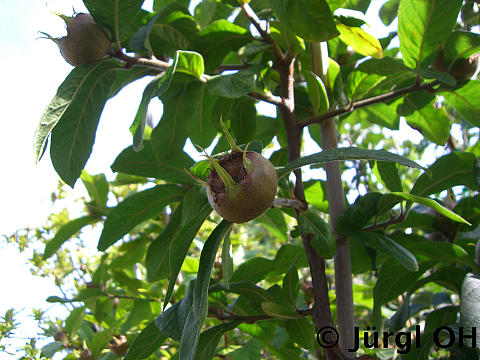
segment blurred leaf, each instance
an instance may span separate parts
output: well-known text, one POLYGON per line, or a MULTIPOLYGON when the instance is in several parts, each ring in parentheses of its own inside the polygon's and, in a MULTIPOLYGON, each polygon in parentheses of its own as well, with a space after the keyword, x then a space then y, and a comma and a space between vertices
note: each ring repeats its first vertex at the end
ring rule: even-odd
POLYGON ((314 113, 318 115, 326 112, 329 108, 329 102, 328 98, 327 91, 320 77, 310 71, 304 71, 304 75, 307 83, 308 88, 308 92, 309 98, 313 106, 314 113))
POLYGON ((64 343, 61 341, 57 341, 49 343, 41 348, 41 352, 40 356, 42 357, 51 358, 59 351, 64 347, 64 343))
MULTIPOLYGON (((204 205, 195 217, 188 223, 178 228, 175 233, 171 238, 166 233, 165 237, 162 237, 162 241, 167 241, 169 270, 169 282, 166 294, 164 300, 164 308, 168 304, 172 295, 176 280, 189 249, 192 242, 200 228, 212 211, 210 204, 206 203, 204 205)), ((162 255, 163 258, 167 261, 166 257, 162 255)))
POLYGON ((123 40, 125 36, 128 32, 130 27, 136 21, 138 16, 142 11, 141 7, 144 0, 124 0, 120 1, 116 0, 83 0, 84 4, 97 23, 107 26, 115 36, 118 35, 119 40, 123 40))
POLYGON ((213 94, 219 96, 230 98, 237 98, 247 94, 254 88, 256 79, 256 74, 250 71, 239 71, 233 74, 225 75, 221 75, 215 76, 210 78, 208 82, 208 90, 213 94))
POLYGON ((213 358, 215 354, 218 344, 223 335, 228 331, 236 328, 240 322, 233 321, 231 322, 223 323, 214 327, 208 329, 200 334, 198 345, 194 358, 196 360, 209 360, 213 358))
POLYGON ((222 270, 223 280, 227 289, 229 288, 230 278, 232 277, 234 264, 233 263, 233 259, 230 252, 231 245, 230 236, 230 232, 228 232, 225 236, 223 241, 222 250, 222 270))
POLYGON ((55 234, 54 238, 47 242, 43 255, 43 259, 45 260, 52 256, 63 244, 77 233, 84 227, 88 225, 91 225, 101 220, 88 215, 83 217, 70 221, 62 226, 55 234))
POLYGON ((281 47, 287 51, 292 54, 298 54, 305 50, 305 44, 302 38, 298 37, 295 33, 286 23, 273 20, 270 24, 270 35, 274 41, 278 43, 281 47))
POLYGON ((358 53, 365 56, 371 56, 375 58, 382 58, 383 54, 382 48, 378 40, 374 37, 359 27, 350 27, 343 24, 337 24, 336 27, 340 34, 340 39, 346 44, 350 46, 358 53))
POLYGON ((281 22, 285 23, 296 32, 298 36, 309 42, 317 42, 326 41, 339 35, 335 25, 334 19, 326 0, 292 0, 278 1, 272 0, 270 4, 279 17, 281 22))
POLYGON ((106 205, 108 198, 109 186, 104 174, 92 175, 89 174, 84 170, 81 175, 81 179, 89 195, 91 200, 96 204, 94 205, 101 207, 106 205))
POLYGON ((195 50, 201 54, 205 60, 205 64, 206 72, 212 72, 217 68, 228 53, 238 49, 249 42, 251 38, 247 29, 231 23, 223 18, 219 20, 215 21, 199 32, 195 40, 195 50))
POLYGON ((420 176, 416 181, 411 191, 411 194, 425 197, 431 194, 436 194, 442 191, 458 185, 463 185, 468 187, 473 190, 477 190, 479 185, 475 177, 475 172, 478 167, 477 161, 475 155, 471 153, 452 152, 440 158, 432 165, 428 168, 428 172, 420 176))
POLYGON ((156 318, 154 322, 161 334, 176 341, 180 341, 185 324, 186 319, 193 303, 193 290, 195 281, 191 281, 188 285, 184 296, 182 299, 163 311, 161 315, 156 318))
POLYGON ((301 167, 313 164, 321 164, 334 161, 357 160, 365 160, 388 161, 415 168, 424 169, 422 166, 404 157, 382 150, 369 150, 352 147, 344 147, 346 148, 328 149, 321 152, 300 158, 291 162, 286 166, 277 170, 278 177, 281 177, 301 167))
POLYGON ((44 153, 48 137, 52 132, 50 150, 50 154, 53 166, 59 175, 68 185, 73 186, 80 175, 90 155, 94 141, 100 115, 110 94, 110 90, 116 78, 116 72, 119 67, 119 63, 113 60, 105 60, 90 65, 86 65, 74 68, 57 90, 57 93, 48 106, 44 113, 36 130, 34 143, 35 159, 38 162, 44 153))
POLYGON ((361 12, 365 13, 370 4, 371 0, 327 0, 327 2, 332 12, 338 9, 339 8, 349 9, 361 11, 361 12))
POLYGON ((416 259, 414 255, 402 246, 388 237, 379 233, 375 232, 357 232, 352 234, 352 237, 359 239, 367 245, 386 253, 392 258, 396 260, 405 269, 412 272, 418 271, 419 267, 416 259))
POLYGON ((143 150, 136 152, 132 146, 125 149, 118 155, 111 167, 112 171, 122 173, 165 180, 165 181, 183 184, 192 184, 194 181, 191 176, 185 173, 185 168, 189 168, 195 163, 192 159, 182 151, 176 158, 159 160, 155 157, 150 140, 145 140, 143 150))
POLYGON ((277 238, 287 242, 287 234, 288 230, 283 213, 280 209, 274 209, 269 209, 264 213, 254 220, 260 223, 273 235, 277 238))
POLYGON ((418 70, 421 68, 426 68, 435 57, 440 50, 456 23, 459 11, 462 4, 462 0, 425 0, 421 1, 413 0, 402 0, 399 5, 398 16, 399 20, 398 27, 398 35, 400 39, 400 49, 404 63, 409 67, 418 70))
POLYGON ((375 163, 377 167, 382 180, 385 184, 388 190, 393 191, 391 192, 397 191, 402 192, 403 188, 401 179, 400 178, 396 164, 392 162, 382 162, 380 161, 375 163))
POLYGON ((459 88, 446 90, 439 93, 444 97, 446 102, 450 108, 455 110, 459 115, 473 126, 480 126, 480 100, 478 96, 476 96, 480 91, 480 80, 469 80, 459 88))
POLYGON ((295 306, 298 297, 299 291, 299 279, 297 270, 293 262, 289 269, 286 273, 283 279, 282 289, 290 305, 295 306))
POLYGON ((72 338, 76 335, 85 315, 85 307, 77 307, 72 310, 68 316, 65 321, 65 328, 64 328, 67 334, 69 334, 70 338, 72 338))
POLYGON ((135 226, 151 218, 160 214, 164 207, 173 202, 178 201, 183 197, 185 190, 180 187, 173 185, 161 185, 136 193, 130 196, 111 210, 105 222, 98 244, 98 250, 104 251, 129 232, 135 226))
POLYGON ((302 318, 300 319, 290 319, 285 321, 287 331, 292 340, 299 344, 302 348, 309 349, 313 347, 315 343, 315 328, 313 324, 306 318, 302 318))
POLYGON ((311 242, 314 247, 322 258, 327 259, 333 258, 336 246, 336 240, 331 231, 329 224, 325 222, 322 218, 311 211, 300 214, 299 224, 302 232, 305 236, 311 236, 311 242))
POLYGON ((389 0, 384 3, 380 9, 379 14, 380 17, 382 21, 385 26, 389 26, 397 16, 398 9, 400 0, 389 0))
POLYGON ((199 342, 200 330, 207 316, 208 298, 208 289, 210 278, 218 248, 221 242, 232 226, 230 222, 223 220, 213 231, 205 243, 201 252, 200 261, 197 277, 193 291, 193 302, 186 318, 185 323, 180 342, 179 353, 180 358, 185 359, 193 359, 199 342))
POLYGON ((300 315, 296 312, 294 308, 289 308, 279 304, 272 302, 264 302, 260 305, 262 306, 262 310, 268 315, 275 318, 290 319, 297 319, 301 318, 301 315, 300 315))
POLYGON ((124 360, 138 360, 146 358, 155 352, 166 339, 166 337, 162 334, 160 332, 155 325, 155 321, 151 321, 135 338, 129 348, 124 360))
POLYGON ((218 283, 210 286, 209 292, 214 292, 221 291, 233 293, 240 295, 244 297, 250 301, 259 304, 264 301, 272 301, 273 297, 267 291, 250 281, 241 281, 239 282, 230 282, 228 289, 224 284, 218 283))
POLYGON ((435 104, 435 97, 431 94, 425 91, 415 92, 415 95, 409 95, 404 97, 404 104, 410 108, 409 114, 402 114, 406 119, 408 124, 413 128, 418 131, 428 140, 440 145, 445 145, 450 135, 450 121, 447 113, 444 107, 438 108, 435 104))

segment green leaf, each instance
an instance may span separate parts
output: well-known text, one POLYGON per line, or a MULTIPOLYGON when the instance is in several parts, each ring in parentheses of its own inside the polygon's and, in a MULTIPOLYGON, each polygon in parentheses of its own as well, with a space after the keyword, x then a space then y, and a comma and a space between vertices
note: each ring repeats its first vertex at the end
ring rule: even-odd
POLYGON ((146 358, 155 352, 159 347, 166 339, 166 336, 160 333, 158 329, 155 324, 155 321, 151 321, 135 338, 129 348, 127 353, 124 358, 124 360, 138 360, 146 358))
POLYGON ((68 316, 65 321, 65 330, 68 335, 72 338, 76 335, 85 315, 85 307, 79 307, 73 309, 68 316))
POLYGON ((376 163, 377 168, 382 180, 386 186, 388 190, 393 191, 398 191, 402 192, 403 188, 396 164, 392 162, 382 162, 380 161, 376 163))
MULTIPOLYGON (((472 274, 468 274, 462 285, 462 289, 460 307, 460 322, 466 331, 467 334, 471 334, 471 329, 476 328, 477 330, 480 326, 480 280, 477 275, 472 274)), ((476 336, 476 344, 479 344, 480 340, 480 335, 477 331, 476 336)))
POLYGON ((124 149, 117 157, 111 167, 112 171, 132 175, 160 179, 170 182, 184 184, 192 184, 194 181, 191 176, 185 173, 185 168, 189 168, 195 163, 192 159, 182 151, 176 158, 166 159, 160 160, 155 157, 150 140, 144 141, 144 148, 140 151, 135 151, 133 146, 124 149))
POLYGON ((335 26, 334 19, 326 0, 293 0, 277 1, 273 0, 270 4, 279 17, 281 21, 287 24, 292 29, 303 39, 310 42, 319 42, 328 40, 335 37, 339 34, 335 26))
POLYGON ((302 317, 296 312, 294 308, 287 307, 277 303, 265 301, 261 305, 263 311, 268 315, 275 318, 290 319, 298 319, 302 317))
POLYGON ((475 178, 475 173, 478 166, 475 155, 471 153, 461 152, 453 152, 440 158, 432 165, 428 169, 428 173, 422 174, 416 181, 411 191, 413 195, 425 197, 431 194, 436 194, 442 191, 458 185, 463 185, 473 190, 478 190, 478 183, 475 178))
POLYGON ((194 15, 199 25, 202 29, 209 25, 213 21, 220 19, 224 19, 229 17, 233 11, 233 7, 229 4, 222 1, 210 0, 203 0, 195 7, 194 11, 194 15))
POLYGON ((273 301, 273 298, 271 294, 262 288, 256 285, 250 281, 241 281, 239 282, 230 282, 228 289, 224 284, 218 283, 210 286, 209 292, 213 293, 216 292, 221 291, 238 294, 246 298, 247 300, 260 305, 264 301, 273 301))
POLYGON ((465 219, 446 208, 442 206, 435 200, 423 197, 416 196, 408 193, 400 192, 393 192, 390 194, 401 197, 404 199, 424 205, 429 207, 435 210, 439 213, 452 220, 458 222, 468 225, 471 225, 465 219))
POLYGON ((329 207, 326 189, 326 183, 319 180, 313 183, 310 187, 305 184, 305 193, 306 201, 322 212, 329 212, 329 207))
POLYGON ((140 104, 132 124, 130 127, 130 131, 133 136, 133 144, 135 152, 143 149, 143 139, 146 123, 148 106, 152 98, 163 95, 167 91, 169 87, 178 62, 178 53, 174 61, 167 71, 157 76, 145 87, 140 104))
POLYGON ((42 347, 40 356, 42 357, 51 358, 59 351, 64 347, 64 343, 61 341, 56 341, 54 342, 48 343, 48 344, 42 347))
POLYGON ((106 220, 97 246, 100 251, 104 251, 129 232, 135 226, 161 213, 165 206, 182 198, 185 190, 175 185, 158 185, 158 186, 134 194, 128 197, 111 210, 106 220))
POLYGON ((469 80, 459 88, 446 90, 439 93, 445 98, 445 103, 473 126, 480 126, 480 100, 477 95, 480 91, 480 80, 469 80))
POLYGON ((388 152, 384 150, 369 150, 352 147, 344 147, 346 148, 330 149, 321 152, 297 159, 291 162, 286 166, 277 170, 277 175, 281 177, 286 175, 292 171, 301 167, 314 164, 322 164, 334 161, 357 160, 370 160, 394 162, 405 166, 422 169, 426 169, 424 167, 402 156, 388 152))
POLYGON ((116 73, 115 81, 112 86, 110 90, 109 98, 116 96, 125 86, 135 81, 148 75, 153 75, 156 73, 151 69, 139 66, 135 66, 130 68, 119 68, 116 73))
POLYGON ((383 54, 383 50, 378 40, 374 37, 359 27, 351 27, 340 23, 336 25, 336 27, 340 34, 340 39, 346 44, 350 46, 358 53, 365 56, 371 56, 375 58, 382 58, 383 54))
POLYGON ((220 75, 210 78, 208 82, 208 90, 213 94, 219 96, 230 98, 237 98, 247 94, 252 91, 255 85, 256 78, 256 74, 250 71, 240 71, 233 74, 227 75, 220 75))
POLYGON ((281 47, 287 51, 292 54, 298 54, 305 50, 305 44, 304 40, 296 35, 295 33, 286 23, 278 21, 270 21, 270 35, 273 40, 278 43, 281 47))
POLYGON ((307 236, 311 236, 311 242, 321 257, 322 256, 326 260, 334 257, 336 245, 336 241, 331 231, 329 224, 325 222, 322 218, 311 211, 300 214, 299 223, 302 233, 307 236))
POLYGON ((478 52, 480 52, 480 34, 474 33, 472 32, 456 30, 451 33, 446 42, 444 48, 444 62, 447 69, 451 69, 451 68, 456 61, 460 59, 465 59, 478 52))
POLYGON ((50 150, 50 155, 55 169, 61 178, 72 187, 78 178, 88 159, 91 152, 100 115, 109 96, 112 85, 115 81, 118 62, 111 60, 107 60, 74 68, 57 90, 56 94, 45 111, 36 130, 34 143, 35 161, 39 161, 44 152, 49 134, 52 132, 50 150))
POLYGON ((189 223, 179 228, 171 239, 166 238, 166 241, 170 241, 168 251, 168 258, 170 271, 169 282, 164 301, 164 307, 168 304, 172 295, 176 280, 188 251, 193 240, 199 229, 211 212, 212 210, 211 206, 206 202, 200 211, 199 211, 197 216, 192 219, 189 223))
POLYGON ((225 285, 228 290, 229 287, 230 279, 231 279, 233 272, 233 259, 230 253, 231 244, 230 237, 230 232, 228 232, 225 236, 223 241, 222 250, 222 268, 223 280, 225 285))
POLYGON ((43 259, 45 260, 52 256, 63 244, 77 233, 84 227, 96 223, 101 219, 90 217, 89 215, 70 221, 62 226, 56 233, 53 239, 49 240, 46 245, 44 250, 43 259))
POLYGON ((389 0, 384 3, 380 9, 379 14, 380 17, 382 21, 385 26, 389 26, 397 16, 398 9, 400 0, 389 0))
POLYGON ((145 0, 83 0, 84 4, 97 23, 107 26, 115 36, 115 39, 118 34, 118 38, 123 41, 130 28, 134 23, 139 15, 142 11, 141 7, 144 1, 145 0))
POLYGON ((299 279, 297 270, 293 262, 289 269, 285 275, 283 279, 282 288, 285 295, 290 305, 295 306, 296 304, 299 292, 299 279))
POLYGON ((287 232, 288 234, 288 229, 282 210, 277 208, 269 209, 259 217, 254 220, 261 224, 273 235, 279 239, 284 241, 288 240, 287 232))
POLYGON ((236 328, 240 322, 234 321, 231 322, 223 323, 207 330, 201 333, 199 338, 198 345, 194 358, 196 360, 209 360, 213 358, 215 354, 218 344, 223 335, 228 331, 236 328))
POLYGON ((378 272, 377 279, 373 291, 374 303, 372 320, 375 325, 380 325, 381 306, 392 300, 409 289, 421 275, 429 268, 428 265, 420 266, 419 271, 414 272, 410 271, 406 271, 401 263, 394 261, 385 261, 381 266, 378 272))
POLYGON ((80 177, 91 199, 97 207, 107 206, 106 205, 108 198, 109 186, 104 174, 92 175, 89 174, 85 171, 83 171, 80 177))
POLYGON ((315 328, 313 324, 306 318, 302 318, 300 319, 290 319, 285 321, 287 331, 289 335, 292 339, 294 341, 302 347, 306 349, 309 349, 313 347, 315 343, 315 328))
POLYGON ((168 308, 159 316, 155 320, 155 325, 162 334, 176 341, 180 341, 185 324, 186 319, 193 303, 193 290, 195 281, 191 281, 188 285, 184 297, 179 301, 168 308))
POLYGON ((355 10, 361 11, 361 12, 365 13, 367 10, 370 4, 371 0, 327 0, 327 2, 332 12, 340 8, 355 10))
POLYGON ((231 228, 232 224, 227 221, 223 220, 214 230, 204 244, 200 258, 199 268, 193 292, 193 302, 186 319, 180 342, 179 353, 180 358, 185 359, 193 359, 198 345, 200 330, 207 316, 208 296, 208 289, 210 278, 218 248, 222 240, 231 228))
POLYGON ((388 237, 379 233, 375 232, 357 232, 352 234, 352 236, 363 241, 365 245, 370 246, 382 252, 384 252, 397 261, 405 269, 412 272, 418 271, 419 267, 416 259, 414 255, 402 246, 388 237))
POLYGON ((204 61, 202 55, 196 52, 192 51, 177 51, 178 62, 177 63, 176 72, 179 72, 187 74, 199 79, 201 78, 204 72, 204 61))
POLYGON ((418 70, 421 68, 426 68, 435 57, 450 34, 456 22, 460 8, 462 4, 462 0, 402 0, 399 7, 398 14, 399 21, 398 26, 398 35, 400 39, 400 49, 404 63, 409 67, 418 70))
POLYGON ((410 70, 397 59, 386 57, 381 59, 371 59, 362 63, 349 74, 346 90, 346 94, 350 100, 354 100, 368 97, 376 94, 375 92, 378 88, 383 92, 389 90, 392 86, 397 86, 400 81, 403 81, 411 75, 410 70))
MULTIPOLYGON (((217 121, 222 117, 225 121, 230 120, 230 129, 238 144, 246 144, 252 140, 256 133, 256 128, 257 114, 254 100, 247 97, 232 99, 223 98, 219 97, 215 106, 213 113, 213 118, 217 121)), ((250 150, 251 146, 249 146, 249 151, 250 150)))
POLYGON ((248 43, 252 39, 247 29, 231 23, 223 18, 210 24, 206 28, 199 32, 195 40, 195 51, 198 51, 202 55, 205 60, 205 64, 206 72, 210 73, 216 69, 221 63, 225 56, 232 51, 236 50, 248 43))
POLYGON ((304 71, 305 80, 306 80, 308 88, 308 95, 311 102, 313 106, 314 113, 318 115, 326 112, 329 108, 329 102, 327 92, 325 87, 320 77, 310 71, 304 71))
POLYGON ((425 91, 421 91, 411 95, 405 96, 403 104, 398 107, 407 105, 409 109, 408 114, 400 114, 405 116, 408 124, 413 128, 417 130, 427 139, 439 145, 445 145, 450 135, 450 121, 447 113, 444 107, 439 108, 435 106, 435 96, 425 91))

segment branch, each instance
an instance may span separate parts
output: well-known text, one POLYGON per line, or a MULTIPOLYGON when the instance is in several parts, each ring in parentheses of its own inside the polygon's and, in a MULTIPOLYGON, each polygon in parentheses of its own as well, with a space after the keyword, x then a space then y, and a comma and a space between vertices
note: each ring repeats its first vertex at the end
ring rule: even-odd
POLYGON ((304 210, 305 206, 305 204, 301 201, 295 199, 275 198, 272 207, 279 207, 294 208, 300 210, 304 210))
POLYGON ((254 26, 260 34, 264 42, 272 44, 274 49, 274 52, 277 58, 282 59, 280 60, 285 63, 286 57, 282 52, 280 48, 277 43, 273 40, 268 32, 262 28, 260 20, 248 3, 243 3, 241 6, 243 12, 248 19, 254 26))
POLYGON ((357 101, 346 106, 345 107, 330 111, 327 112, 318 116, 311 117, 300 124, 303 127, 322 122, 340 115, 351 112, 355 109, 386 101, 397 98, 404 95, 414 92, 424 90, 435 91, 434 86, 435 86, 441 83, 437 80, 426 84, 418 84, 416 83, 408 87, 383 94, 370 98, 357 101))
POLYGON ((130 67, 135 65, 142 66, 154 69, 160 72, 168 70, 170 66, 167 62, 161 60, 155 59, 150 59, 139 57, 134 57, 127 55, 121 51, 122 50, 109 54, 113 57, 125 62, 127 67, 130 67))
MULTIPOLYGON (((239 321, 251 324, 259 321, 271 319, 278 319, 267 314, 251 315, 240 315, 228 310, 224 311, 221 309, 210 306, 209 305, 208 310, 209 314, 213 317, 221 321, 239 321)), ((297 313, 301 316, 304 317, 312 315, 313 309, 296 309, 297 313)))
POLYGON ((247 95, 255 99, 267 102, 276 106, 281 106, 283 105, 282 98, 278 97, 278 96, 261 93, 254 91, 252 91, 247 95))

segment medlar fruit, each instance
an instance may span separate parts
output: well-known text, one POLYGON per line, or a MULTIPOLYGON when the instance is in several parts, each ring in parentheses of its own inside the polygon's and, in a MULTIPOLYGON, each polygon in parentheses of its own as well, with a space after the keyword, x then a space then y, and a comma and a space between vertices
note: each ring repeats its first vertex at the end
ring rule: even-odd
POLYGON ((447 72, 451 75, 458 80, 463 80, 470 79, 474 75, 477 70, 479 63, 480 57, 480 53, 474 54, 467 58, 460 58, 456 60, 453 64, 447 65, 444 58, 444 52, 442 49, 438 54, 432 65, 432 69, 447 72))
POLYGON ((207 178, 206 187, 208 200, 214 210, 224 219, 234 223, 242 223, 247 222, 259 216, 272 205, 277 191, 278 179, 275 169, 268 159, 255 152, 248 151, 248 145, 243 151, 237 146, 221 121, 223 129, 231 147, 231 152, 220 160, 209 157, 211 171, 207 178))
POLYGON ((70 64, 74 66, 79 66, 95 62, 101 60, 108 52, 110 48, 111 42, 103 30, 95 22, 90 14, 84 13, 79 13, 72 18, 62 14, 58 14, 65 22, 67 26, 67 36, 58 38, 54 38, 47 34, 43 33, 47 38, 53 41, 59 46, 60 52, 64 59, 70 64))

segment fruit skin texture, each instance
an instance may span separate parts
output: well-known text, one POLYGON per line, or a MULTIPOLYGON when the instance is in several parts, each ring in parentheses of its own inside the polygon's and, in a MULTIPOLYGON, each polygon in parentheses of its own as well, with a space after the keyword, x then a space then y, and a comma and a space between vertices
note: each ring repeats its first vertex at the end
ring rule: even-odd
POLYGON ((445 51, 441 50, 432 64, 432 69, 447 72, 452 75, 455 79, 459 80, 463 80, 470 79, 475 73, 478 67, 480 59, 480 53, 473 54, 468 58, 462 59, 464 58, 457 59, 450 69, 447 68, 444 57, 444 52, 445 51))
POLYGON ((256 152, 246 152, 246 157, 248 165, 248 170, 245 168, 243 160, 243 153, 231 151, 233 152, 225 156, 219 163, 231 176, 235 184, 233 189, 226 187, 215 170, 212 170, 207 178, 207 195, 209 202, 214 210, 224 219, 234 223, 242 223, 247 222, 259 216, 271 206, 274 200, 277 191, 278 179, 276 172, 271 162, 256 152))
POLYGON ((111 42, 102 29, 94 22, 93 18, 90 14, 80 13, 73 17, 69 17, 61 15, 67 25, 67 36, 56 39, 51 39, 56 42, 60 49, 61 54, 68 63, 74 66, 79 66, 95 62, 101 60, 108 52, 110 48, 111 42))

